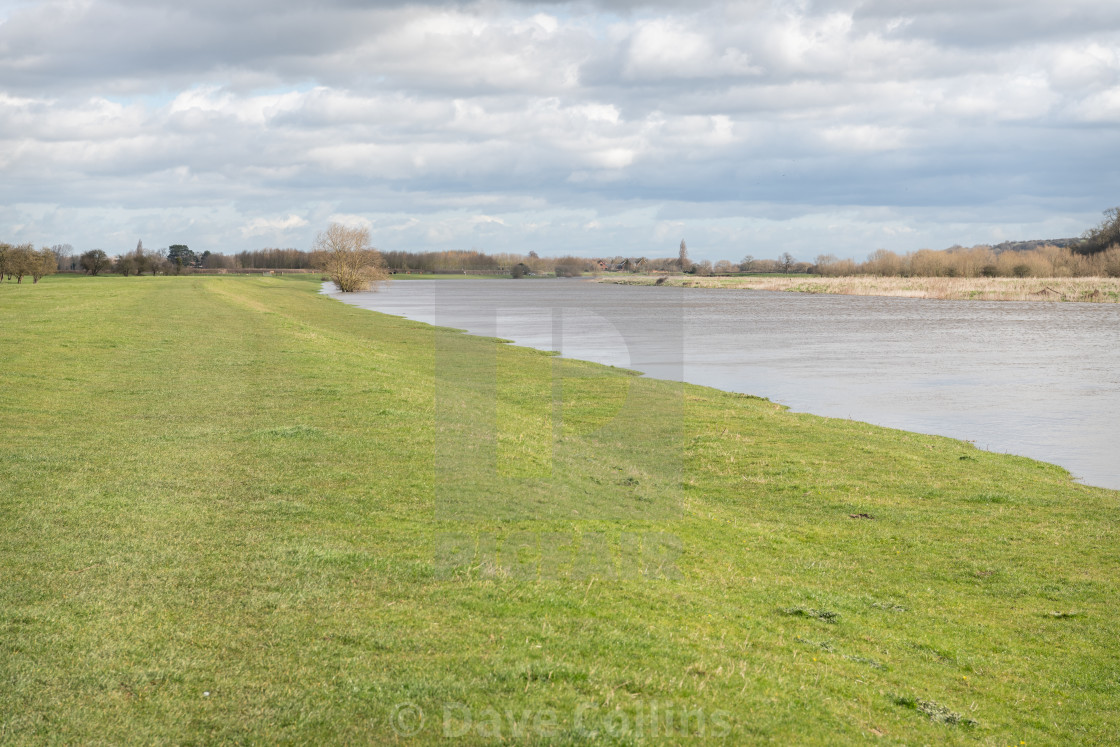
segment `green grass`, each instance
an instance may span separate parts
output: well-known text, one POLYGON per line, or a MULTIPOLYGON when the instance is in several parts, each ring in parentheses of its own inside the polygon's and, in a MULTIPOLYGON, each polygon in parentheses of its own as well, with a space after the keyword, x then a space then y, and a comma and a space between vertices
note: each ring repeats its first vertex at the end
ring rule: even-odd
POLYGON ((318 277, 47 278, 37 285, 0 284, 0 730, 0 744, 435 742, 446 727, 463 742, 703 743, 724 732, 731 743, 1045 744, 1111 742, 1120 729, 1120 599, 1115 532, 1119 493, 1074 484, 1060 468, 947 440, 789 412, 763 399, 658 381, 355 309, 317 294, 318 277), (393 729, 412 725, 406 702, 427 715, 418 735, 408 740, 393 729))

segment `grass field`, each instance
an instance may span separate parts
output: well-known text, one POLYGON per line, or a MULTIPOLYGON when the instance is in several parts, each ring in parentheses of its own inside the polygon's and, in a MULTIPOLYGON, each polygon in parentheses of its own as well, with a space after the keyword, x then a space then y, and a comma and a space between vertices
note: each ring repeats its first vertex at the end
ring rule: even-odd
POLYGON ((318 277, 47 278, 37 285, 0 284, 0 684, 0 744, 430 743, 449 735, 462 743, 641 743, 928 744, 1011 745, 1111 743, 1120 731, 1120 549, 1115 536, 1119 493, 1077 485, 1057 466, 977 450, 966 443, 788 412, 766 400, 659 381, 359 310, 318 295, 318 277))

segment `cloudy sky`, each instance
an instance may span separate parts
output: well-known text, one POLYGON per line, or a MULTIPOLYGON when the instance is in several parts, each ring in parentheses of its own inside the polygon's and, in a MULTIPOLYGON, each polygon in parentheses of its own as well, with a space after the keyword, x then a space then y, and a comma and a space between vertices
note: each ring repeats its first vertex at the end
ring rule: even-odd
POLYGON ((193 249, 229 252, 271 246, 306 248, 330 221, 367 224, 380 249, 456 249, 670 256, 684 237, 694 259, 833 254, 860 258, 879 247, 899 250, 1078 235, 1120 199, 1120 4, 1114 0, 782 0, 402 3, 353 0, 72 0, 33 2, 0 1, 0 240, 119 250, 187 242, 193 249))

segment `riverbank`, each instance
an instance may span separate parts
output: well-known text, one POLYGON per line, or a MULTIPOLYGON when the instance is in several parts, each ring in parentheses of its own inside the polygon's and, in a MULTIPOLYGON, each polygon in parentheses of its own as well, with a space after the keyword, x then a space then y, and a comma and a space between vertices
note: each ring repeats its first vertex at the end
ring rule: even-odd
POLYGON ((675 287, 724 288, 849 295, 883 296, 953 300, 1032 301, 1120 303, 1120 278, 911 278, 866 276, 833 278, 816 276, 718 277, 670 276, 659 282, 660 277, 635 275, 617 276, 596 277, 596 282, 638 285, 666 285, 675 287))
POLYGON ((46 278, 37 285, 0 286, 5 385, 0 391, 0 626, 0 676, 8 684, 0 709, 3 742, 390 742, 412 734, 419 744, 458 734, 464 743, 591 740, 617 734, 617 741, 852 744, 874 739, 936 744, 1096 742, 1117 733, 1115 660, 1120 632, 1113 532, 1118 493, 1079 485, 1057 466, 975 449, 967 443, 789 412, 766 400, 662 381, 353 308, 319 295, 319 277, 46 278))

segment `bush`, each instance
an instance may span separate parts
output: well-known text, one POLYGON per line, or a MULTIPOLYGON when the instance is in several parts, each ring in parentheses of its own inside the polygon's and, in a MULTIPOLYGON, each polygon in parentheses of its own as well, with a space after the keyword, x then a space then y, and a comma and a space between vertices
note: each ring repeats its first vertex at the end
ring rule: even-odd
POLYGON ((313 266, 323 270, 343 293, 366 290, 387 279, 388 273, 381 254, 369 246, 369 231, 365 228, 351 228, 334 222, 326 230, 318 235, 312 257, 313 266))
POLYGON ((583 261, 574 257, 565 257, 556 262, 555 269, 555 273, 556 277, 580 277, 583 273, 583 261))

